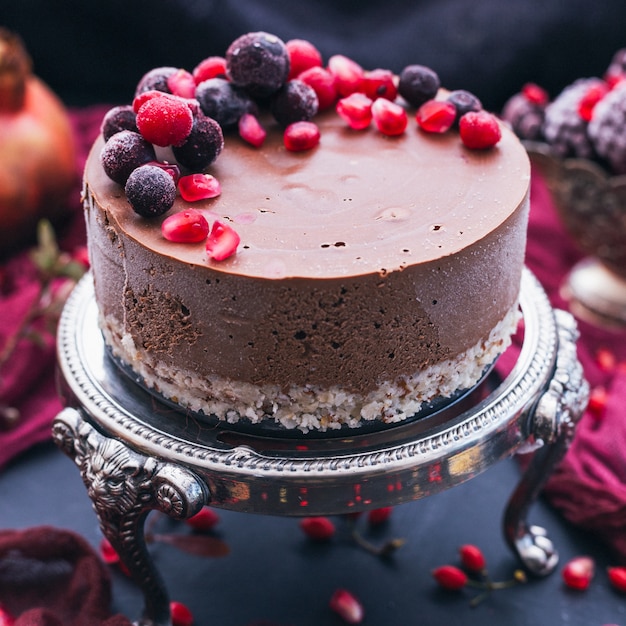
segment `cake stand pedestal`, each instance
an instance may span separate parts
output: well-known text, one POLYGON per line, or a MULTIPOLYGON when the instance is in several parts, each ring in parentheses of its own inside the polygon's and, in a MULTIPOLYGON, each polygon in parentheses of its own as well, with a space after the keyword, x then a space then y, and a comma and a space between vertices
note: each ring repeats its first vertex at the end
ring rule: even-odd
POLYGON ((522 350, 511 372, 501 381, 492 373, 466 395, 440 408, 401 423, 379 429, 310 435, 222 425, 164 403, 124 374, 108 355, 97 325, 97 312, 91 276, 84 277, 67 302, 58 331, 59 386, 65 407, 53 422, 54 441, 77 464, 102 530, 143 592, 145 607, 140 626, 168 626, 170 622, 168 590, 146 547, 143 523, 152 509, 182 520, 195 514, 206 504, 238 511, 279 515, 332 515, 394 505, 432 495, 470 479, 498 461, 521 451, 535 451, 506 507, 503 522, 505 540, 531 574, 542 576, 554 571, 559 557, 544 529, 528 524, 528 513, 550 475, 567 450, 588 398, 588 387, 576 354, 577 328, 572 315, 552 308, 540 285, 529 271, 524 269, 520 300, 524 323, 522 350))

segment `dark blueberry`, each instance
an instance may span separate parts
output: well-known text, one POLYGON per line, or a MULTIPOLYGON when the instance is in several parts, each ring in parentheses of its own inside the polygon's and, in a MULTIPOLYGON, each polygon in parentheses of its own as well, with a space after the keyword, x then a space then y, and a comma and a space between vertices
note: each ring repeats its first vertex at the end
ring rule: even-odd
POLYGON ((138 132, 136 121, 136 115, 131 105, 120 105, 112 108, 105 114, 101 126, 101 132, 106 142, 115 134, 123 130, 129 130, 134 132, 138 132))
POLYGON ((290 65, 289 54, 284 42, 274 35, 264 32, 253 32, 241 36, 230 45, 226 53, 227 74, 234 83, 242 87, 255 98, 264 98, 275 92, 286 82, 289 72, 290 65))
POLYGON ((319 105, 316 93, 312 87, 300 80, 295 79, 288 82, 282 87, 271 97, 270 104, 271 113, 280 124, 285 127, 292 123, 299 121, 309 121, 314 117, 318 110, 319 105))
POLYGON ((217 121, 223 129, 235 126, 240 118, 244 113, 256 111, 256 105, 249 95, 226 79, 217 77, 201 82, 196 89, 195 97, 205 115, 217 121))
POLYGON ((120 184, 124 185, 133 170, 142 165, 156 159, 156 155, 153 145, 147 141, 138 133, 126 129, 113 135, 104 145, 100 155, 102 166, 109 178, 120 184))
POLYGON ((140 80, 135 89, 135 97, 142 93, 153 90, 160 91, 167 93, 172 93, 168 85, 168 78, 172 75, 178 72, 178 68, 165 66, 161 67, 155 68, 147 72, 140 80))
POLYGON ((420 65, 409 65, 403 69, 399 77, 398 90, 399 94, 411 105, 417 107, 436 96, 441 84, 438 74, 428 67, 420 65))
POLYGON ((176 185, 171 175, 160 167, 153 165, 142 165, 134 170, 130 175, 125 186, 125 190, 127 198, 135 212, 144 217, 154 217, 164 214, 172 207, 177 194, 176 185))
POLYGON ((464 90, 454 90, 448 95, 447 100, 455 106, 457 112, 456 117, 456 123, 465 113, 472 112, 477 112, 482 110, 482 103, 475 95, 468 91, 464 90))
POLYGON ((202 112, 197 112, 194 118, 192 129, 188 137, 182 145, 172 147, 174 155, 179 163, 190 170, 198 172, 203 170, 217 158, 224 146, 224 139, 221 127, 213 118, 205 116, 202 112))

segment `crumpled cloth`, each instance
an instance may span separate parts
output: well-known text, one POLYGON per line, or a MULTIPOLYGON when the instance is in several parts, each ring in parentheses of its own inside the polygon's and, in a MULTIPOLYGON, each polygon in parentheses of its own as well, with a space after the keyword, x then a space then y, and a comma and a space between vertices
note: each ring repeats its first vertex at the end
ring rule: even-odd
POLYGON ((123 615, 111 615, 111 583, 107 567, 87 542, 75 533, 46 526, 42 526, 19 530, 0 530, 0 607, 16 619, 14 626, 130 626, 131 622, 123 615))

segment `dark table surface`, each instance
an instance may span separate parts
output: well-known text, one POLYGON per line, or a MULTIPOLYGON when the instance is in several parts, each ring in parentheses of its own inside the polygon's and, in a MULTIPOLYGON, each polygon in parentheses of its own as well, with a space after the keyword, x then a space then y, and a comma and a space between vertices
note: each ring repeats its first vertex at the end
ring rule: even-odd
MULTIPOLYGON (((212 534, 229 547, 229 555, 217 558, 189 554, 163 541, 149 544, 156 564, 165 578, 171 597, 186 604, 194 614, 196 626, 331 626, 345 623, 327 607, 334 589, 347 588, 362 601, 365 611, 364 624, 379 626, 499 625, 514 626, 597 626, 626 624, 626 596, 610 588, 605 568, 613 563, 601 542, 566 523, 545 501, 536 502, 528 521, 546 527, 561 556, 558 569, 545 579, 531 579, 527 584, 494 592, 474 609, 468 604, 477 591, 448 592, 437 587, 431 576, 432 569, 445 563, 458 564, 458 546, 471 542, 484 550, 492 579, 507 580, 519 564, 504 542, 500 524, 504 507, 522 472, 516 459, 505 459, 472 480, 439 494, 395 507, 388 523, 372 530, 363 517, 356 522, 362 535, 377 545, 391 538, 403 538, 406 542, 391 558, 383 559, 358 547, 349 536, 345 519, 333 518, 339 532, 329 543, 314 543, 303 534, 296 519, 219 511, 220 520, 212 534), (587 553, 597 561, 596 577, 588 590, 579 593, 565 587, 560 576, 561 566, 569 559, 587 553)), ((17 459, 0 473, 0 529, 49 525, 79 533, 97 549, 102 536, 78 471, 71 461, 51 444, 39 445, 17 459)), ((113 568, 113 612, 137 619, 144 601, 137 587, 117 568, 113 568)), ((147 523, 159 534, 184 534, 190 531, 183 523, 152 516, 147 523)))

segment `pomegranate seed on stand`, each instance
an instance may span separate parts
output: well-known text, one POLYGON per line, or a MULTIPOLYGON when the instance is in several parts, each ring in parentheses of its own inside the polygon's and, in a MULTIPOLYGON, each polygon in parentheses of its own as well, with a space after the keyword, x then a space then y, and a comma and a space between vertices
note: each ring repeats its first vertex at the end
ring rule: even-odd
POLYGON ((330 608, 342 618, 345 623, 352 624, 358 624, 362 622, 364 618, 364 610, 360 601, 349 591, 345 589, 337 589, 331 597, 329 604, 330 608))

